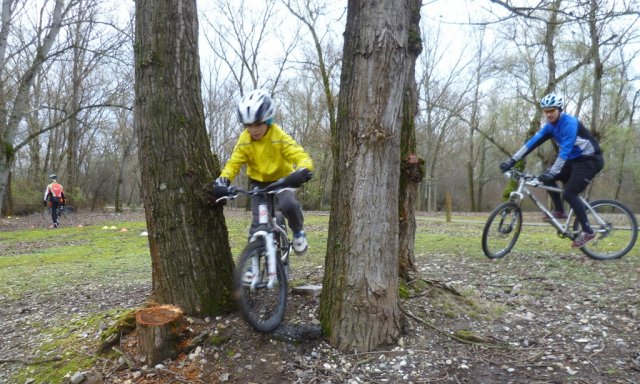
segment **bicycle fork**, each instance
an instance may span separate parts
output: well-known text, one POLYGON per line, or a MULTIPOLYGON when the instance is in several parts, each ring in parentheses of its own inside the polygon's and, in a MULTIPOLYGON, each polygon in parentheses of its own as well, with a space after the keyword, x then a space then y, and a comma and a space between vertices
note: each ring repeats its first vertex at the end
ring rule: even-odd
MULTIPOLYGON (((271 290, 277 281, 276 256, 276 250, 274 244, 274 235, 272 231, 259 230, 252 235, 251 241, 261 237, 264 239, 267 261, 268 279, 267 288, 271 290)), ((254 274, 252 278, 251 287, 252 291, 255 288, 259 280, 259 262, 258 257, 252 257, 252 267, 254 274)), ((269 221, 269 212, 266 204, 259 204, 259 224, 267 226, 269 221)))

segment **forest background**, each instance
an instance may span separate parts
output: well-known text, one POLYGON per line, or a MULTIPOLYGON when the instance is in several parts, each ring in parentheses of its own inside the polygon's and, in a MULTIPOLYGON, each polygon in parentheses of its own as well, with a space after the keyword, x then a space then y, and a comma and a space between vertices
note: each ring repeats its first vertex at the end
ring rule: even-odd
MULTIPOLYGON (((606 166, 590 190, 593 197, 619 198, 637 212, 640 208, 637 192, 640 181, 640 129, 637 110, 640 106, 639 2, 542 0, 538 1, 423 1, 421 24, 423 50, 416 65, 419 105, 416 121, 417 155, 425 160, 425 177, 419 189, 418 210, 441 211, 449 194, 454 211, 487 211, 500 201, 506 183, 497 166, 543 123, 537 101, 553 86, 567 101, 567 111, 580 117, 600 140, 605 153, 606 166)), ((0 39, 0 198, 3 216, 38 210, 49 173, 57 174, 75 208, 94 211, 113 205, 117 211, 141 208, 140 175, 133 119, 133 9, 96 0, 44 1, 3 0, 0 39)), ((345 1, 249 1, 220 0, 199 3, 202 86, 208 136, 212 150, 225 163, 242 128, 237 122, 234 105, 242 93, 258 87, 271 90, 278 105, 276 120, 310 152, 316 164, 315 178, 299 193, 306 210, 328 210, 334 161, 331 157, 330 128, 338 95, 346 8, 345 1)), ((542 172, 555 156, 554 147, 548 144, 529 158, 528 170, 542 172)))

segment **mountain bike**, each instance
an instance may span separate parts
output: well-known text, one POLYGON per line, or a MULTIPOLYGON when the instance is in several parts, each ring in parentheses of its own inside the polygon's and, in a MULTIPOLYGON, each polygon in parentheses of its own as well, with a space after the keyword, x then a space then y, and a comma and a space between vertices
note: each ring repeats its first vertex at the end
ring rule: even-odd
MULTIPOLYGON (((61 205, 63 206, 58 206, 58 219, 59 223, 63 223, 68 224, 70 223, 75 213, 74 207, 66 205, 61 205)), ((51 207, 47 205, 42 212, 42 217, 46 220, 51 221, 52 218, 51 213, 51 207)))
POLYGON ((233 186, 221 191, 213 192, 217 202, 236 199, 240 194, 250 196, 259 195, 267 198, 267 204, 259 205, 259 226, 257 231, 251 236, 240 256, 234 274, 234 296, 245 319, 256 330, 262 332, 270 332, 276 329, 284 319, 287 303, 289 267, 289 257, 292 247, 292 242, 288 234, 284 217, 276 208, 275 202, 277 194, 285 190, 296 190, 285 178, 275 182, 264 188, 256 188, 248 190, 233 186))
MULTIPOLYGON (((521 204, 526 194, 534 202, 536 206, 549 219, 549 223, 556 229, 559 237, 574 240, 580 234, 581 226, 572 209, 568 212, 567 219, 556 219, 549 209, 534 195, 529 187, 562 193, 562 188, 547 186, 538 180, 538 176, 512 169, 504 174, 517 182, 517 188, 511 193, 508 201, 497 206, 490 214, 484 227, 482 237, 482 248, 485 255, 492 259, 502 258, 512 250, 520 234, 522 225, 522 215, 521 204)), ((589 222, 597 235, 596 238, 580 249, 585 254, 591 258, 599 260, 607 260, 620 258, 626 254, 634 247, 638 233, 638 226, 636 218, 630 209, 618 201, 607 199, 602 199, 589 202, 582 196, 578 196, 585 205, 589 222)))

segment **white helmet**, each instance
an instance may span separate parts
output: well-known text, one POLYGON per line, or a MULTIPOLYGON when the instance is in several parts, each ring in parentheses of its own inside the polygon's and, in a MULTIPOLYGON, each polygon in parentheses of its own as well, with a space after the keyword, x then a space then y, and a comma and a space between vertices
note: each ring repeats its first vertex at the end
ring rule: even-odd
POLYGON ((275 107, 273 101, 267 92, 261 89, 257 89, 243 96, 239 102, 237 107, 238 119, 244 125, 262 123, 272 119, 275 114, 275 107))
POLYGON ((540 102, 541 109, 542 108, 555 108, 562 109, 564 105, 564 101, 562 96, 558 96, 554 93, 550 93, 542 98, 540 102))

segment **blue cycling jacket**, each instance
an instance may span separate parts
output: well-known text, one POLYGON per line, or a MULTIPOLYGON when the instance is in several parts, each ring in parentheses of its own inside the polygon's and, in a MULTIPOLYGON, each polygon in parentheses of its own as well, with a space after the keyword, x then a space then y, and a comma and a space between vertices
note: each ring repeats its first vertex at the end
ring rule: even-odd
POLYGON ((529 140, 519 149, 513 157, 516 162, 524 157, 544 142, 551 138, 555 140, 559 148, 559 153, 553 165, 548 171, 551 175, 557 175, 568 160, 572 160, 584 156, 599 155, 601 151, 598 143, 587 128, 575 117, 563 112, 557 122, 553 123, 547 123, 529 140))

